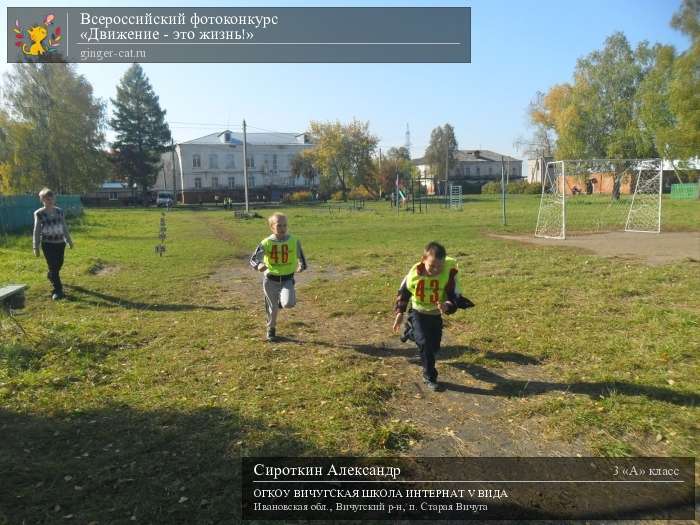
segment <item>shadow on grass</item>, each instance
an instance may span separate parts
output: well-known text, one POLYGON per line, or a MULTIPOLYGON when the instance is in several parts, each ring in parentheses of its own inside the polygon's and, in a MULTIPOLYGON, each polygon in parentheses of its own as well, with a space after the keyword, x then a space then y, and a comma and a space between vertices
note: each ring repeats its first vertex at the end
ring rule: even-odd
POLYGON ((240 522, 240 456, 326 455, 308 443, 299 440, 290 429, 278 426, 270 429, 265 421, 243 417, 237 412, 215 408, 184 412, 164 410, 143 412, 121 405, 97 410, 40 415, 13 412, 0 408, 0 502, 0 522, 42 524, 69 521, 73 523, 132 523, 188 523, 211 524, 240 522))
POLYGON ((165 304, 138 302, 132 301, 93 290, 90 290, 78 285, 65 285, 65 288, 91 297, 97 298, 99 300, 93 300, 78 296, 72 297, 67 297, 68 301, 73 300, 98 306, 105 306, 110 305, 122 307, 128 309, 172 312, 196 310, 229 311, 234 311, 239 309, 237 306, 227 307, 203 305, 181 304, 165 304))
MULTIPOLYGON (((436 357, 437 360, 443 360, 452 359, 466 354, 479 356, 487 359, 524 365, 540 364, 539 360, 527 355, 514 352, 503 352, 483 351, 477 348, 469 346, 453 345, 442 346, 436 357)), ((337 347, 351 349, 369 356, 376 357, 385 357, 398 356, 412 359, 420 355, 417 348, 414 344, 410 346, 398 348, 386 346, 381 344, 341 344, 337 347)), ((318 344, 315 340, 312 344, 318 344)))
POLYGON ((650 399, 685 406, 693 406, 700 403, 700 395, 691 393, 678 392, 667 388, 636 384, 623 381, 599 382, 575 382, 571 383, 517 380, 505 378, 479 365, 463 363, 448 363, 454 367, 467 372, 477 379, 495 385, 490 389, 486 389, 466 386, 448 382, 442 383, 446 389, 470 394, 510 397, 527 397, 556 391, 587 395, 593 398, 608 397, 614 394, 621 394, 629 396, 644 396, 650 399))

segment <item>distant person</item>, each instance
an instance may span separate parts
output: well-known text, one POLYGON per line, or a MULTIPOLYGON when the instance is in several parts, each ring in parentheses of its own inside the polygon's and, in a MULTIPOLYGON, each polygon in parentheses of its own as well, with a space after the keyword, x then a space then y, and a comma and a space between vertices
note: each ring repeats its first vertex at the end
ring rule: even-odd
POLYGON ((261 241, 250 259, 250 266, 260 272, 264 272, 263 287, 265 299, 267 319, 267 326, 266 339, 271 342, 276 340, 276 324, 279 308, 291 308, 295 306, 296 302, 294 283, 294 273, 306 270, 307 266, 301 243, 296 237, 288 233, 287 217, 280 213, 275 213, 267 219, 272 234, 261 241))
POLYGON ((63 210, 55 206, 55 194, 48 188, 43 188, 39 193, 39 198, 44 206, 34 212, 33 250, 34 256, 39 257, 39 247, 41 247, 48 266, 48 272, 47 276, 52 285, 52 300, 58 300, 64 298, 64 293, 60 275, 60 271, 63 265, 65 248, 67 243, 72 250, 74 246, 67 226, 63 210))
POLYGON ((421 260, 412 267, 402 282, 396 299, 395 308, 394 332, 398 332, 404 319, 404 314, 410 304, 409 317, 401 341, 410 339, 415 342, 420 352, 423 380, 432 391, 438 391, 440 387, 437 381, 438 373, 435 367, 435 358, 440 348, 443 328, 442 314, 450 315, 456 312, 458 308, 468 308, 475 305, 461 295, 457 279, 458 269, 456 260, 447 256, 445 248, 437 242, 430 242, 425 248, 421 260))

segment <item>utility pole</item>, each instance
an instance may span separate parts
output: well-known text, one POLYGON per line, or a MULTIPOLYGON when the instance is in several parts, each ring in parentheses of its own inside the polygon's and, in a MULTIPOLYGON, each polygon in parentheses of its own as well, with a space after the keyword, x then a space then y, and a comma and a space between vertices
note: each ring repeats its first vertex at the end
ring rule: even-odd
POLYGON ((249 211, 248 190, 248 180, 247 169, 248 163, 247 150, 247 146, 246 123, 243 119, 243 139, 244 137, 243 145, 244 164, 243 162, 244 169, 244 184, 245 206, 245 211, 247 215, 249 211))
POLYGON ((445 199, 445 207, 449 207, 448 195, 449 175, 449 161, 448 144, 448 140, 445 134, 445 171, 446 169, 445 178, 445 185, 444 189, 445 199))
POLYGON ((171 136, 171 163, 172 167, 173 189, 173 202, 177 202, 176 174, 175 167, 175 160, 174 141, 171 136))
POLYGON ((501 157, 502 177, 501 175, 502 197, 502 223, 505 227, 506 223, 506 203, 505 198, 506 192, 506 184, 505 171, 506 169, 504 159, 505 158, 501 157))

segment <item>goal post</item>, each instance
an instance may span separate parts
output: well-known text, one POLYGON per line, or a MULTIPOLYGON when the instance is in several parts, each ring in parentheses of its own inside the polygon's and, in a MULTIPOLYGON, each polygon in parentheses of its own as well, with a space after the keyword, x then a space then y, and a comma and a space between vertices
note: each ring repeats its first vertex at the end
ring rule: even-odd
POLYGON ((658 159, 640 162, 634 191, 625 226, 625 232, 660 233, 661 229, 661 200, 663 188, 663 162, 658 159))
POLYGON ((566 229, 566 203, 565 180, 565 165, 564 161, 547 162, 543 175, 542 189, 535 236, 540 238, 565 239, 566 229))

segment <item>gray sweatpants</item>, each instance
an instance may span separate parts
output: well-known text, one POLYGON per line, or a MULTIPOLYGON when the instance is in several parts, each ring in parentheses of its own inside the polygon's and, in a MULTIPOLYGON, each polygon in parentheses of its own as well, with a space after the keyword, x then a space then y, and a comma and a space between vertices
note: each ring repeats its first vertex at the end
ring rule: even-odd
POLYGON ((294 307, 296 303, 296 299, 293 279, 280 282, 269 279, 265 277, 263 280, 263 287, 265 298, 267 318, 267 329, 274 329, 276 326, 277 316, 281 305, 284 309, 294 307))

